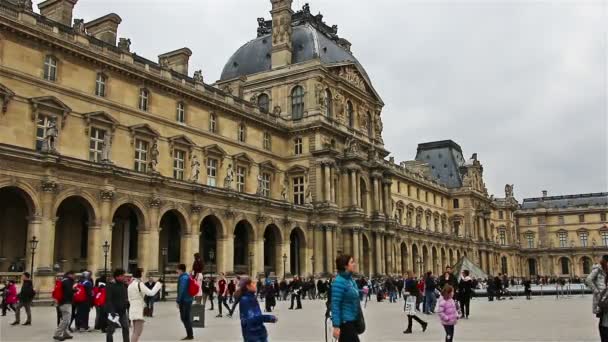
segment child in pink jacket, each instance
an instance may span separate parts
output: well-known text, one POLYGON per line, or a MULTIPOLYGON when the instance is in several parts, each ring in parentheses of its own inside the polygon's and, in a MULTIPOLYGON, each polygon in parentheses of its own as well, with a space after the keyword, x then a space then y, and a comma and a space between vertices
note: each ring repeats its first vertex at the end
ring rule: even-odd
POLYGON ((458 319, 458 312, 456 304, 453 299, 454 289, 450 285, 446 285, 442 291, 442 295, 439 300, 437 313, 444 328, 446 332, 446 342, 452 342, 454 334, 454 327, 458 319))

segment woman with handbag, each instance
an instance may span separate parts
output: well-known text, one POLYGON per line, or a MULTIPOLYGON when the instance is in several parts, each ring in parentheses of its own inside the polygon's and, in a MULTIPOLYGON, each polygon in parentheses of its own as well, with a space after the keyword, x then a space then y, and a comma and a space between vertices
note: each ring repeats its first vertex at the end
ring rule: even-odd
POLYGON ((336 266, 338 273, 331 287, 331 311, 333 330, 333 336, 340 342, 360 342, 358 335, 363 333, 365 329, 365 323, 359 300, 359 289, 352 276, 355 270, 356 263, 350 255, 342 254, 336 260, 336 266))
POLYGON ((161 290, 162 286, 162 282, 157 281, 154 287, 150 290, 141 280, 144 269, 139 268, 134 271, 132 280, 127 289, 129 304, 129 318, 132 320, 133 330, 131 342, 138 342, 139 339, 143 331, 144 319, 144 300, 145 296, 155 296, 157 292, 161 290))

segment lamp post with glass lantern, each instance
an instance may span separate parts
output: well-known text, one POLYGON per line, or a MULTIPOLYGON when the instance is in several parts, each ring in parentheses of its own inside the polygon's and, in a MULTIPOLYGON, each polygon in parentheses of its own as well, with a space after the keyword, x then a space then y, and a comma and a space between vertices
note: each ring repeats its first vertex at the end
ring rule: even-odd
POLYGON ((29 241, 31 250, 31 271, 30 276, 32 281, 33 281, 34 273, 34 261, 35 251, 37 247, 39 240, 37 240, 36 236, 33 236, 31 240, 29 241))
POLYGON ((167 247, 163 247, 161 248, 162 262, 162 287, 161 300, 165 300, 166 293, 165 288, 165 282, 166 284, 165 277, 165 272, 166 266, 165 266, 167 254, 167 247))
POLYGON ((107 264, 108 256, 110 248, 110 245, 107 240, 106 240, 102 246, 104 254, 104 276, 107 277, 107 264))

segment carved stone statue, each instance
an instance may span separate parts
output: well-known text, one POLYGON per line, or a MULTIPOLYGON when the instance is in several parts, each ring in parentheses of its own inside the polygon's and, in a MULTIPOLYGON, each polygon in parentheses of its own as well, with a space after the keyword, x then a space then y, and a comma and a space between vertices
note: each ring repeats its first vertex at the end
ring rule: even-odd
POLYGON ((282 111, 281 107, 279 105, 275 105, 273 109, 273 112, 272 112, 274 116, 280 116, 280 115, 282 111))
POLYGON ((422 216, 421 214, 417 214, 416 217, 416 228, 420 228, 421 226, 421 222, 422 216))
POLYGON ((231 163, 228 166, 226 175, 224 179, 224 188, 228 189, 232 189, 232 183, 234 179, 234 171, 231 163))
POLYGON ((23 9, 27 10, 32 11, 33 5, 31 0, 18 0, 20 1, 16 4, 22 9, 23 9))
POLYGON ((84 34, 85 32, 85 30, 84 19, 74 19, 73 26, 74 31, 79 34, 84 34))
POLYGON ((345 153, 354 154, 358 153, 358 143, 356 139, 351 137, 348 137, 345 143, 345 153))
POLYGON ((130 51, 131 40, 127 38, 119 38, 118 47, 121 49, 126 51, 130 51))
POLYGON ((513 193, 514 185, 505 184, 505 197, 507 198, 511 198, 513 197, 513 193))
POLYGON ((340 123, 344 123, 345 121, 345 109, 344 98, 340 93, 336 93, 335 97, 334 97, 336 108, 336 120, 340 123))
POLYGON ((161 58, 159 62, 161 68, 169 69, 169 60, 166 56, 165 58, 161 58))
POLYGON ((200 163, 196 155, 195 154, 192 158, 191 165, 191 181, 197 183, 200 173, 200 163))
POLYGON ((109 131, 104 134, 104 138, 102 144, 102 149, 101 158, 102 162, 110 162, 111 158, 110 157, 111 145, 112 139, 112 135, 109 131))
POLYGON ((271 33, 270 27, 267 26, 266 23, 265 19, 262 17, 258 18, 257 19, 258 24, 257 33, 257 37, 258 37, 271 33))
POLYGON ((362 130, 366 132, 368 131, 369 124, 367 116, 368 115, 360 111, 359 116, 359 120, 362 130))
POLYGON ((305 204, 312 204, 312 193, 311 186, 309 185, 307 185, 305 193, 305 204))
POLYGON ((380 115, 377 115, 375 122, 375 129, 376 137, 381 137, 381 134, 383 130, 383 126, 382 121, 380 115))
POLYGON ((158 172, 157 168, 158 164, 158 156, 159 154, 158 147, 157 143, 154 143, 150 151, 151 159, 149 164, 151 172, 156 173, 158 172))
POLYGON ((48 152, 56 152, 56 141, 58 137, 58 129, 57 129, 55 121, 51 120, 46 128, 45 134, 45 138, 44 142, 43 151, 48 152))
POLYGON ((287 199, 287 184, 285 183, 282 184, 281 196, 284 201, 288 200, 287 199))
POLYGON ((324 106, 326 105, 326 92, 325 92, 323 84, 319 83, 318 83, 316 84, 315 85, 315 93, 317 101, 319 105, 324 106))
POLYGON ((327 136, 322 136, 321 139, 321 145, 323 149, 327 149, 332 148, 332 146, 330 138, 327 136))
POLYGON ((198 69, 200 70, 195 71, 193 77, 193 79, 195 83, 203 83, 203 79, 202 70, 198 69))
POLYGON ((257 195, 261 195, 263 192, 263 179, 261 174, 258 174, 257 179, 257 188, 256 193, 257 195))

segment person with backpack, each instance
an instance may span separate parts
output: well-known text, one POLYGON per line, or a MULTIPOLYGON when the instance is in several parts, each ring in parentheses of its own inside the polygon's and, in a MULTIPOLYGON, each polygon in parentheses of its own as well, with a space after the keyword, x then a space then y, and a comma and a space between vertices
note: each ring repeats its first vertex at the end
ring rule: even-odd
POLYGON ((6 313, 9 308, 7 303, 6 300, 8 292, 7 290, 8 286, 8 281, 3 279, 0 282, 0 286, 1 284, 2 288, 0 288, 1 297, 2 301, 1 306, 2 316, 6 316, 6 313))
POLYGON ((76 331, 89 331, 89 315, 93 298, 93 284, 91 280, 91 272, 85 270, 82 274, 82 278, 76 286, 76 292, 74 295, 74 302, 76 310, 76 321, 75 323, 76 331))
POLYGON ((74 292, 74 271, 67 271, 61 279, 57 281, 53 290, 52 296, 56 303, 61 318, 57 328, 53 337, 53 339, 61 341, 73 338, 67 332, 68 327, 70 324, 72 316, 72 307, 74 292))
POLYGON ((603 255, 600 260, 600 264, 595 264, 592 269, 586 280, 587 285, 589 286, 593 294, 592 307, 592 311, 599 319, 599 334, 602 342, 608 342, 608 292, 607 288, 608 276, 608 255, 603 255), (603 306, 606 309, 602 309, 603 306))
POLYGON ((331 315, 333 330, 332 336, 340 342, 359 342, 359 334, 363 333, 364 327, 363 318, 359 300, 359 289, 352 277, 356 264, 353 257, 347 254, 342 254, 336 258, 336 266, 338 273, 331 287, 331 315))
POLYGON ((273 315, 262 314, 259 303, 256 297, 257 289, 256 283, 250 278, 247 278, 240 281, 240 285, 237 292, 239 300, 239 304, 241 327, 242 334, 244 342, 264 342, 268 341, 268 333, 263 323, 275 323, 279 320, 273 315))
POLYGON ((147 297, 154 297, 162 288, 162 284, 160 281, 155 283, 154 287, 150 290, 141 280, 143 269, 138 267, 133 273, 133 278, 127 289, 129 306, 129 318, 132 322, 133 328, 133 332, 131 338, 131 342, 138 342, 143 330, 145 320, 144 319, 144 299, 147 297))
POLYGON ((129 319, 127 314, 128 304, 128 300, 127 287, 125 283, 125 271, 118 267, 113 273, 113 281, 108 284, 106 288, 106 297, 105 310, 107 314, 106 342, 113 342, 113 335, 116 328, 121 328, 122 332, 123 342, 129 342, 129 319))
POLYGON ((10 325, 14 326, 20 324, 20 311, 22 307, 24 308, 27 316, 27 321, 22 325, 31 325, 31 304, 34 298, 36 293, 33 286, 30 273, 24 272, 22 275, 22 285, 21 290, 18 296, 19 302, 15 309, 15 321, 10 325))
POLYGON ((179 264, 177 267, 178 278, 177 287, 177 297, 176 301, 179 309, 181 320, 185 328, 187 336, 181 340, 194 340, 191 316, 191 310, 193 298, 189 291, 191 279, 193 281, 189 274, 187 273, 185 264, 179 264))
POLYGON ((94 328, 95 330, 99 330, 104 334, 107 326, 106 314, 104 309, 106 298, 106 279, 105 275, 96 280, 96 283, 93 289, 93 303, 96 309, 96 316, 94 328))

